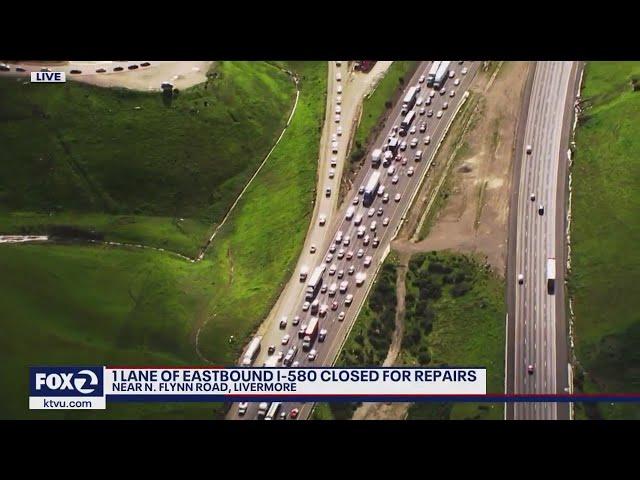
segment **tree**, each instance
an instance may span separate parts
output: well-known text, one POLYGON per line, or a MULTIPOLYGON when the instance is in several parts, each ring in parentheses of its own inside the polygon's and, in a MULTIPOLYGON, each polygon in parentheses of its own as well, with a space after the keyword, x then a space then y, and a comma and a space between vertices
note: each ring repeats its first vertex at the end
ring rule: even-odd
POLYGON ((465 294, 471 289, 471 285, 470 284, 466 282, 461 282, 463 283, 456 284, 451 290, 451 292, 452 296, 457 297, 463 296, 465 294))

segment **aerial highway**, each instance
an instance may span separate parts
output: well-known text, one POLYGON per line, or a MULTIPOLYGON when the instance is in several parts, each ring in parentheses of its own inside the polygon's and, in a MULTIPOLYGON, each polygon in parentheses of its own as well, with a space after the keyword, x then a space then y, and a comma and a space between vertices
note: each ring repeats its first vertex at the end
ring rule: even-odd
MULTIPOLYGON (((332 365, 337 357, 363 303, 376 271, 387 252, 392 238, 401 224, 412 197, 429 167, 435 150, 477 70, 477 62, 452 62, 450 68, 454 76, 448 79, 440 91, 434 91, 423 82, 419 82, 420 77, 428 72, 431 62, 422 62, 413 77, 405 83, 406 87, 390 114, 384 128, 367 153, 365 167, 360 170, 334 221, 323 226, 328 233, 322 244, 318 244, 313 263, 309 265, 311 272, 315 266, 326 265, 323 282, 326 287, 348 281, 347 291, 330 296, 330 291, 320 291, 316 297, 321 305, 327 305, 327 314, 320 317, 319 328, 327 331, 323 342, 316 339, 312 347, 317 353, 315 360, 309 360, 298 335, 301 326, 307 324, 313 315, 303 309, 305 282, 300 282, 300 292, 287 315, 286 327, 280 328, 277 321, 263 337, 262 348, 253 365, 262 366, 266 360, 281 351, 284 356, 294 344, 298 350, 294 359, 300 367, 332 365), (404 156, 407 161, 392 159, 388 165, 372 166, 370 152, 384 146, 392 133, 398 140, 407 142, 406 150, 397 152, 399 157, 404 156), (402 113, 402 100, 409 88, 417 85, 421 86, 416 98, 421 97, 423 104, 414 106, 415 118, 404 137, 395 132, 405 117, 402 113), (380 185, 384 185, 388 200, 374 191, 372 204, 363 205, 364 193, 359 193, 374 173, 380 172, 380 185), (356 277, 358 273, 367 274, 362 286, 356 286, 356 277), (350 206, 354 209, 353 216, 347 219, 346 214, 350 206), (337 233, 342 231, 342 240, 339 245, 336 240, 337 233), (348 294, 353 296, 351 305, 345 304, 348 294), (290 339, 283 346, 281 339, 288 334, 290 339), (417 151, 423 151, 421 159, 415 159, 417 151), (270 345, 276 348, 272 355, 267 349, 270 345), (364 233, 359 236, 357 229, 364 226, 364 233), (431 98, 430 105, 423 105, 426 98, 431 98), (415 147, 409 146, 414 137, 417 143, 415 147), (373 246, 375 236, 379 241, 378 247, 373 246), (294 326, 295 315, 300 317, 294 326), (370 238, 365 246, 365 235, 370 238), (361 223, 355 220, 362 215, 361 223), (418 112, 424 106, 424 114, 418 112), (448 108, 442 108, 446 101, 448 108), (353 265, 352 274, 348 271, 353 265)), ((239 416, 237 402, 229 410, 227 419, 257 419, 257 403, 249 403, 245 415, 239 416)), ((290 414, 293 409, 299 410, 298 418, 307 418, 311 411, 312 403, 303 404, 290 402, 282 405, 281 411, 290 414)), ((325 191, 326 179, 319 178, 319 190, 325 191)), ((345 79, 343 74, 340 79, 332 79, 337 84, 345 79)), ((336 129, 341 124, 337 120, 334 124, 336 129)), ((280 361, 276 366, 285 366, 280 361)))
MULTIPOLYGON (((508 394, 561 394, 570 392, 567 330, 564 301, 565 229, 566 203, 565 199, 567 159, 578 68, 578 62, 535 62, 527 87, 530 92, 522 113, 516 157, 509 236, 510 240, 507 279, 508 314, 507 319, 506 388, 508 394)), ((506 419, 569 419, 569 403, 514 403, 506 405, 506 419)))

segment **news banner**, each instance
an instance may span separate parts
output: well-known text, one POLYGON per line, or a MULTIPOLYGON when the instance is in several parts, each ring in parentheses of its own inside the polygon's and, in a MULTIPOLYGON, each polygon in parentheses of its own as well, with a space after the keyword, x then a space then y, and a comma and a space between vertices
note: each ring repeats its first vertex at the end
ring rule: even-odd
POLYGON ((143 367, 49 366, 45 367, 30 367, 30 409, 105 409, 108 402, 224 402, 247 401, 417 401, 433 398, 482 398, 486 393, 486 368, 332 368, 275 368, 143 367))

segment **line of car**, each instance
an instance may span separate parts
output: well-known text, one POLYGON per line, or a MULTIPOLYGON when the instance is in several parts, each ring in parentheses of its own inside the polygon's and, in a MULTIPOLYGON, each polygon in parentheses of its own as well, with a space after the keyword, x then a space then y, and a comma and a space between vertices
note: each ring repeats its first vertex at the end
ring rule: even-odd
MULTIPOLYGON (((139 64, 134 64, 127 66, 127 70, 135 70, 141 67, 148 67, 152 64, 149 62, 143 62, 139 64)), ((0 71, 5 71, 3 72, 11 71, 11 67, 9 65, 2 63, 0 66, 0 71)), ((20 66, 16 66, 15 69, 16 72, 22 73, 27 72, 25 68, 20 66)), ((81 74, 84 72, 79 69, 73 69, 68 72, 71 74, 81 74)), ((124 67, 120 66, 113 67, 113 72, 117 72, 124 71, 124 67)), ((95 73, 107 73, 107 70, 103 67, 101 67, 97 69, 96 68, 95 73)), ((38 71, 43 72, 52 72, 51 68, 43 67, 38 71)))
MULTIPOLYGON (((353 303, 353 294, 349 292, 350 283, 349 278, 355 275, 357 287, 363 285, 366 278, 366 270, 372 263, 373 255, 367 255, 369 248, 377 248, 380 244, 378 222, 374 217, 382 218, 382 227, 387 227, 390 223, 390 218, 384 215, 384 207, 390 200, 392 195, 395 202, 399 202, 403 195, 399 192, 392 192, 402 175, 412 176, 415 171, 414 166, 408 164, 407 157, 398 154, 395 158, 396 164, 392 162, 385 163, 386 175, 382 175, 387 181, 380 184, 371 205, 365 206, 363 200, 365 186, 361 185, 346 212, 344 219, 356 228, 355 233, 351 227, 347 231, 339 230, 329 246, 321 264, 328 265, 328 281, 320 289, 316 297, 311 301, 305 299, 301 306, 302 312, 294 316, 291 324, 295 327, 299 326, 298 339, 303 337, 307 325, 304 314, 317 315, 320 322, 324 325, 333 318, 341 322, 346 318, 346 311, 342 310, 338 312, 341 300, 347 308, 353 303), (335 259, 351 263, 347 268, 340 268, 335 259), (373 220, 365 222, 365 215, 373 220), (357 267, 364 267, 359 272, 357 267), (335 317, 329 312, 336 312, 335 317)), ((268 349, 268 355, 277 355, 279 360, 287 366, 297 367, 301 362, 294 360, 298 350, 298 345, 292 345, 286 354, 282 351, 276 352, 276 345, 271 345, 268 349)), ((328 333, 327 328, 322 328, 317 336, 318 344, 308 354, 306 360, 312 363, 317 357, 319 345, 325 341, 328 333)), ((285 332, 280 343, 287 347, 294 338, 291 332, 285 332)), ((286 330, 289 325, 288 317, 282 317, 279 323, 279 329, 286 330)), ((388 139, 401 134, 397 126, 390 129, 388 139)), ((326 215, 320 214, 318 220, 320 226, 326 225, 326 215)), ((430 145, 431 137, 426 134, 422 139, 423 145, 430 145)), ((417 151, 414 160, 418 163, 422 158, 422 151, 417 151)), ((426 133, 426 125, 420 125, 420 133, 426 133)), ((338 142, 338 134, 333 134, 332 142, 338 142)), ((411 147, 416 149, 419 142, 418 138, 411 147)), ((332 144, 333 153, 337 152, 337 144, 332 144)), ((316 246, 312 244, 312 254, 317 252, 316 246)), ((340 82, 339 71, 335 81, 340 82)), ((417 133, 414 125, 413 131, 409 130, 413 134, 417 133)), ((327 186, 327 197, 331 194, 327 186)))

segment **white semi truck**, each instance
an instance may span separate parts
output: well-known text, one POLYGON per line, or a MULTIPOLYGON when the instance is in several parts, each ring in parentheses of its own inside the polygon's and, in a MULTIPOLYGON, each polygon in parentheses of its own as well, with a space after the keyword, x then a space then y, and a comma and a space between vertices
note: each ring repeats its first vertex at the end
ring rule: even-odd
POLYGON ((253 362, 257 356, 261 348, 261 344, 262 336, 256 336, 251 340, 243 358, 241 364, 245 367, 251 366, 253 362))
POLYGON ((556 267, 555 258, 547 258, 547 288, 548 294, 554 294, 555 290, 556 271, 556 267))

